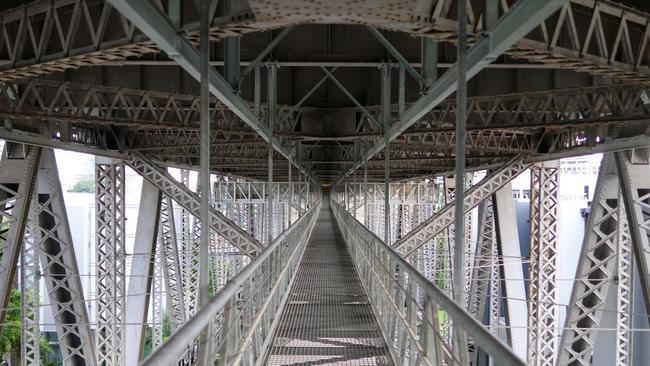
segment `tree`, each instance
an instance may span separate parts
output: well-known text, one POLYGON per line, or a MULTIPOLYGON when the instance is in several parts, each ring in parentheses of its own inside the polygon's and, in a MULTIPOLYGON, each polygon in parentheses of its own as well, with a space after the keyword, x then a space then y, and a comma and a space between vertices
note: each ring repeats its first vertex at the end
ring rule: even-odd
POLYGON ((95 186, 94 181, 90 180, 83 180, 75 183, 72 188, 68 190, 68 192, 87 193, 94 193, 95 191, 95 186))
MULTIPOLYGON (((0 358, 5 359, 10 356, 12 365, 19 365, 21 356, 21 292, 16 289, 12 289, 10 296, 10 301, 6 312, 4 324, 0 338, 0 358)), ((54 353, 47 340, 41 337, 39 344, 40 348, 40 361, 42 366, 54 366, 55 364, 51 359, 54 353)), ((33 296, 27 293, 26 296, 33 296)))
MULTIPOLYGON (((143 354, 143 359, 149 356, 152 351, 152 330, 151 326, 147 325, 145 329, 145 336, 143 354)), ((166 310, 163 314, 163 327, 162 331, 163 335, 163 342, 169 338, 171 334, 171 327, 169 315, 166 310)))

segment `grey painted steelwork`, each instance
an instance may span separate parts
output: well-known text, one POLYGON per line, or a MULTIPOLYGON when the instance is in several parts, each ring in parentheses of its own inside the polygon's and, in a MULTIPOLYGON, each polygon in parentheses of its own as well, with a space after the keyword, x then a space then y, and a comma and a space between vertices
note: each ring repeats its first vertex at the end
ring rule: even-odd
MULTIPOLYGON (((196 79, 200 78, 199 68, 200 54, 190 42, 179 34, 177 29, 170 23, 167 17, 148 1, 124 1, 110 0, 108 1, 135 24, 169 55, 182 67, 196 79)), ((243 99, 234 93, 232 88, 214 68, 210 67, 208 76, 210 92, 219 99, 231 110, 266 141, 272 145, 277 151, 291 162, 295 164, 295 159, 283 144, 275 138, 269 130, 258 118, 243 99)), ((305 175, 312 176, 310 172, 303 167, 297 166, 305 175)))
POLYGON ((176 365, 179 359, 204 329, 212 324, 214 318, 220 315, 223 319, 223 325, 216 336, 212 348, 216 353, 212 357, 225 364, 237 364, 241 362, 254 362, 262 356, 276 324, 277 311, 281 308, 310 235, 320 208, 320 202, 318 202, 286 231, 279 236, 247 266, 238 274, 182 327, 160 348, 144 361, 143 365, 176 365), (241 304, 237 303, 241 293, 242 298, 248 300, 241 304), (251 316, 242 318, 240 311, 251 316))
POLYGON ((41 164, 38 175, 37 215, 39 223, 38 234, 39 257, 41 265, 41 269, 55 322, 64 363, 72 365, 94 365, 96 361, 95 349, 80 276, 65 205, 54 153, 53 149, 42 149, 41 164))
POLYGON ((95 263, 96 277, 96 332, 95 336, 97 357, 98 366, 119 365, 125 365, 126 333, 125 325, 126 309, 126 287, 125 208, 125 166, 122 162, 108 161, 100 158, 96 161, 95 170, 95 219, 96 259, 95 263))
MULTIPOLYGON (((125 323, 125 342, 123 346, 122 355, 125 365, 137 364, 142 358, 148 311, 149 307, 153 307, 154 321, 152 328, 152 348, 159 346, 158 342, 162 340, 162 272, 162 267, 167 259, 157 254, 162 253, 164 242, 158 238, 160 228, 159 221, 162 220, 161 203, 162 199, 160 190, 151 183, 144 181, 142 185, 138 213, 138 219, 133 252, 139 254, 132 259, 126 299, 125 323), (157 319, 160 324, 155 324, 157 319), (159 315, 155 315, 157 310, 159 315)), ((168 306, 167 310, 172 323, 176 323, 175 308, 168 306)), ((173 291, 174 287, 165 284, 168 293, 173 291)))
MULTIPOLYGON (((159 188, 163 192, 196 217, 199 217, 199 197, 174 179, 165 171, 138 153, 129 153, 129 160, 125 161, 129 166, 159 188)), ((218 233, 227 239, 249 256, 253 256, 261 249, 261 244, 213 208, 210 208, 210 227, 218 233)))
POLYGON ((363 287, 347 248, 332 216, 330 204, 324 201, 302 260, 297 269, 297 273, 281 315, 265 364, 274 366, 301 363, 318 364, 338 362, 353 365, 391 365, 393 361, 373 313, 372 307, 363 287))
MULTIPOLYGON (((496 192, 531 165, 525 163, 519 158, 515 158, 492 173, 477 185, 469 189, 464 200, 464 211, 465 213, 496 192)), ((405 256, 409 255, 425 242, 431 239, 441 231, 454 222, 455 212, 452 210, 455 203, 451 202, 426 221, 419 225, 397 242, 394 245, 396 251, 405 256)))
POLYGON ((558 322, 558 285, 557 278, 559 241, 558 236, 559 177, 559 161, 552 161, 547 163, 533 165, 530 170, 531 174, 530 207, 530 253, 528 295, 529 302, 528 323, 529 332, 528 337, 528 360, 531 364, 543 366, 554 366, 557 354, 558 322))
POLYGON ((414 362, 419 359, 422 364, 433 365, 439 364, 438 360, 444 360, 450 364, 461 364, 452 351, 441 344, 441 336, 437 322, 438 308, 444 309, 459 327, 472 336, 476 344, 493 357, 496 363, 503 365, 525 365, 524 361, 514 354, 512 350, 490 333, 468 313, 422 275, 396 252, 347 213, 339 204, 332 199, 331 203, 334 214, 369 297, 385 338, 390 340, 399 339, 396 343, 389 343, 391 353, 399 364, 414 362), (419 303, 416 294, 421 291, 425 293, 424 303, 419 303))
MULTIPOLYGON (((541 2, 524 0, 517 3, 504 14, 497 24, 482 37, 467 51, 466 70, 466 78, 472 78, 483 68, 536 26, 561 6, 564 1, 556 0, 541 2)), ((360 167, 388 144, 412 125, 430 110, 455 91, 457 87, 457 70, 460 66, 455 64, 433 84, 421 98, 410 107, 397 123, 392 126, 387 141, 381 139, 376 141, 363 157, 359 160, 345 173, 343 177, 347 176, 360 167)))

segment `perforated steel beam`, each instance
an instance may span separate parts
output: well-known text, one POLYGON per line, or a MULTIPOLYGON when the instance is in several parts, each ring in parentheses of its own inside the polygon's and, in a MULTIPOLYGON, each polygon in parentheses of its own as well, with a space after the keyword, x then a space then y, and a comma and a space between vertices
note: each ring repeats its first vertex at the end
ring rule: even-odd
POLYGON ((646 309, 650 309, 650 183, 648 179, 650 175, 650 166, 648 162, 647 149, 640 149, 639 154, 641 161, 633 161, 635 151, 619 152, 615 153, 617 166, 620 179, 625 206, 629 223, 629 228, 636 261, 635 269, 639 271, 639 278, 646 305, 646 309))
POLYGON ((536 164, 531 167, 530 202, 530 249, 529 280, 528 349, 528 361, 534 365, 553 366, 557 355, 558 319, 558 286, 557 279, 559 242, 558 237, 559 175, 559 160, 542 164, 536 164))
POLYGON ((618 234, 625 229, 625 215, 613 154, 606 154, 601 163, 594 198, 591 205, 573 287, 567 311, 564 329, 558 353, 557 365, 590 365, 608 292, 616 276, 617 266, 618 243, 622 237, 618 234))
POLYGON ((95 171, 95 198, 96 212, 95 216, 96 228, 96 316, 97 324, 95 341, 99 366, 117 366, 125 364, 124 352, 126 340, 125 325, 126 298, 125 205, 125 165, 118 161, 109 161, 100 158, 96 160, 95 171))
POLYGON ((45 281, 49 300, 56 326, 64 364, 77 365, 96 365, 94 342, 89 320, 70 229, 53 149, 43 149, 38 177, 38 195, 39 245, 42 276, 45 281))
MULTIPOLYGON (((28 219, 29 211, 37 180, 37 172, 41 157, 41 148, 9 144, 5 143, 0 160, 0 222, 4 226, 0 231, 0 302, 1 306, 0 317, 0 324, 4 324, 6 309, 10 299, 10 294, 14 284, 15 273, 28 219), (23 159, 9 159, 10 155, 16 157, 23 151, 23 159), (14 149, 21 151, 9 151, 14 149)), ((33 238, 38 232, 33 231, 29 234, 33 238)))
POLYGON ((37 238, 34 236, 38 233, 36 217, 36 202, 32 195, 30 202, 30 208, 29 219, 26 229, 20 255, 20 262, 21 320, 20 347, 21 345, 21 366, 35 366, 40 365, 41 358, 40 349, 41 336, 40 315, 40 264, 38 258, 37 238))

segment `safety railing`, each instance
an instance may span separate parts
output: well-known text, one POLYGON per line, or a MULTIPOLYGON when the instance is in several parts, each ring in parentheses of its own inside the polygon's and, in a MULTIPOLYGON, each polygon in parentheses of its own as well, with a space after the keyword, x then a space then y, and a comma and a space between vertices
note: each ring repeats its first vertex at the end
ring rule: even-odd
POLYGON ((527 365, 507 345, 493 335, 440 289, 429 281, 378 237, 366 228, 332 198, 331 205, 333 212, 368 296, 372 304, 374 312, 395 363, 401 365, 463 365, 456 354, 443 343, 439 318, 440 311, 444 311, 452 320, 454 325, 464 331, 480 349, 490 355, 497 365, 527 365))
POLYGON ((282 307, 319 212, 321 204, 319 199, 314 206, 277 238, 234 277, 203 307, 182 327, 177 330, 165 343, 143 362, 143 365, 153 366, 182 364, 182 360, 196 360, 198 355, 196 345, 200 336, 208 333, 211 341, 207 343, 208 364, 231 365, 243 364, 248 365, 259 363, 268 347, 282 307))

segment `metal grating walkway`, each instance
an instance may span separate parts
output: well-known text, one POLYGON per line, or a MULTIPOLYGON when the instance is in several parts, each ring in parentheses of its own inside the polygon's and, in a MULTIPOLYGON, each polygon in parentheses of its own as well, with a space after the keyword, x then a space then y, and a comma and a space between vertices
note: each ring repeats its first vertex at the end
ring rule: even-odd
POLYGON ((267 362, 269 365, 392 365, 388 351, 371 307, 346 246, 329 208, 329 200, 323 198, 323 205, 305 252, 288 299, 282 312, 280 321, 267 362))

